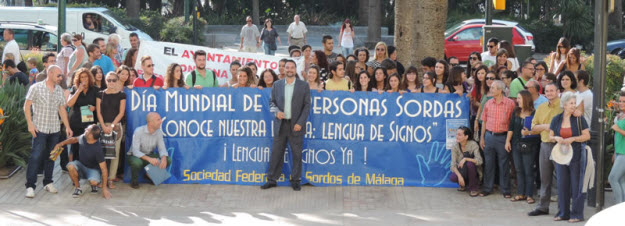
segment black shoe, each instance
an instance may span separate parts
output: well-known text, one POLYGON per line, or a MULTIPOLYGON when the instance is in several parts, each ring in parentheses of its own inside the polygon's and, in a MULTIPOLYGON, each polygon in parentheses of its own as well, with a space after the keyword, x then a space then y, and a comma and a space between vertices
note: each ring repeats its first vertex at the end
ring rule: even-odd
POLYGON ((91 193, 97 193, 98 191, 98 186, 96 185, 91 185, 91 193))
POLYGON ((131 186, 130 184, 131 188, 136 189, 140 188, 139 187, 139 185, 137 181, 131 181, 131 186))
POLYGON ((550 213, 541 210, 535 209, 537 210, 534 210, 528 213, 528 216, 534 216, 547 215, 550 213))
POLYGON ((276 187, 277 185, 276 183, 268 182, 264 184, 259 188, 264 189, 270 189, 268 188, 276 187))
POLYGON ((294 182, 296 183, 292 183, 291 185, 294 191, 299 191, 301 190, 301 186, 299 182, 294 182))

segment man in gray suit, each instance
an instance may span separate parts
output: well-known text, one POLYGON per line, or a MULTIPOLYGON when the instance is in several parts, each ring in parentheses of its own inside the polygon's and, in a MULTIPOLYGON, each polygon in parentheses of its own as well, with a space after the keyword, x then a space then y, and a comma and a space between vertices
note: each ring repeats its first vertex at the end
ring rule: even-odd
POLYGON ((283 159, 287 141, 289 142, 292 153, 292 159, 293 167, 290 180, 292 189, 296 191, 301 190, 300 182, 301 178, 303 139, 306 129, 306 124, 311 104, 310 89, 307 82, 297 79, 296 68, 296 63, 292 60, 287 60, 285 64, 286 78, 278 81, 273 85, 271 97, 271 104, 270 111, 276 114, 273 122, 274 134, 273 147, 267 172, 267 181, 260 189, 266 189, 277 186, 277 181, 280 177, 283 164, 283 159))

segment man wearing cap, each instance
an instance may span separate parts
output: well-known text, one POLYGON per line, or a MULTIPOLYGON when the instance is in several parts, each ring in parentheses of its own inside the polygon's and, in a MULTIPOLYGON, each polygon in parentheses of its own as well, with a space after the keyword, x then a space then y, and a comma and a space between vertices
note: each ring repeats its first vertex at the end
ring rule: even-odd
POLYGON ((510 198, 510 181, 509 172, 510 172, 508 152, 505 148, 507 133, 510 121, 515 105, 514 101, 504 96, 503 92, 505 85, 502 81, 496 80, 491 87, 493 98, 486 102, 481 118, 486 129, 481 132, 480 146, 484 151, 484 181, 483 190, 479 196, 486 196, 492 193, 495 177, 496 164, 498 164, 499 170, 499 181, 501 190, 505 198, 510 198))
POLYGON ((541 183, 540 192, 539 190, 540 197, 535 209, 527 214, 531 216, 545 215, 549 214, 549 208, 551 193, 552 177, 555 166, 555 163, 550 158, 551 152, 556 143, 549 138, 549 128, 553 117, 563 112, 560 106, 559 90, 554 82, 546 85, 545 90, 545 97, 549 100, 541 105, 536 109, 535 115, 532 121, 532 126, 531 131, 524 129, 522 132, 523 135, 534 135, 540 133, 541 137, 541 141, 539 156, 539 168, 541 183))

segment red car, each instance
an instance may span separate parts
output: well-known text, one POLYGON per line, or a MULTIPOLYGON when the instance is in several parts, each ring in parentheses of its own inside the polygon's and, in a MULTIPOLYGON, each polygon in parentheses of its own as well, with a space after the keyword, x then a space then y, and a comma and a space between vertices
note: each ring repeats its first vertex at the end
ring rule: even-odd
MULTIPOLYGON (((446 31, 445 45, 444 48, 445 58, 452 56, 456 56, 460 61, 464 62, 468 61, 468 57, 470 53, 475 51, 480 53, 483 52, 480 44, 480 40, 483 34, 483 29, 484 23, 478 23, 476 24, 460 24, 459 26, 455 26, 446 31)), ((513 39, 512 41, 513 45, 521 45, 530 44, 533 46, 532 36, 528 35, 523 35, 519 32, 519 28, 515 26, 513 29, 513 39)), ((496 25, 498 24, 494 23, 492 24, 496 25)))

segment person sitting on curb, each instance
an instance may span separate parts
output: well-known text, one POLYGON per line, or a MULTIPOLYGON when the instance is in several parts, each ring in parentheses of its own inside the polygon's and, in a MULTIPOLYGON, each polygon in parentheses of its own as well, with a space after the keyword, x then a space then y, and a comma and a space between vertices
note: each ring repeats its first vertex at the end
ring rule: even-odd
POLYGON ((106 163, 102 149, 102 145, 99 140, 102 129, 98 126, 93 124, 87 127, 83 135, 77 137, 73 137, 61 142, 54 147, 57 149, 66 146, 66 145, 79 143, 79 160, 73 160, 73 155, 69 155, 70 162, 67 165, 69 175, 75 187, 72 197, 77 198, 83 193, 80 187, 79 179, 87 179, 91 186, 91 193, 97 193, 98 189, 98 184, 102 181, 102 194, 105 199, 110 199, 112 194, 108 191, 107 184, 108 172, 106 163))
POLYGON ((466 191, 467 187, 469 188, 471 198, 479 194, 479 180, 481 173, 481 166, 483 161, 479 151, 479 145, 473 139, 473 133, 467 126, 462 126, 457 129, 456 139, 458 145, 454 145, 452 148, 452 160, 450 164, 450 169, 452 172, 450 181, 458 183, 460 187, 457 191, 466 191))
POLYGON ((168 155, 164 142, 163 133, 160 128, 161 128, 162 120, 160 115, 155 112, 149 112, 146 117, 147 125, 141 126, 134 130, 131 149, 131 156, 127 159, 131 169, 131 187, 135 189, 139 188, 138 179, 139 173, 146 165, 151 164, 160 168, 163 169, 171 165, 171 159, 168 155), (158 149, 158 153, 153 152, 156 147, 158 149))

